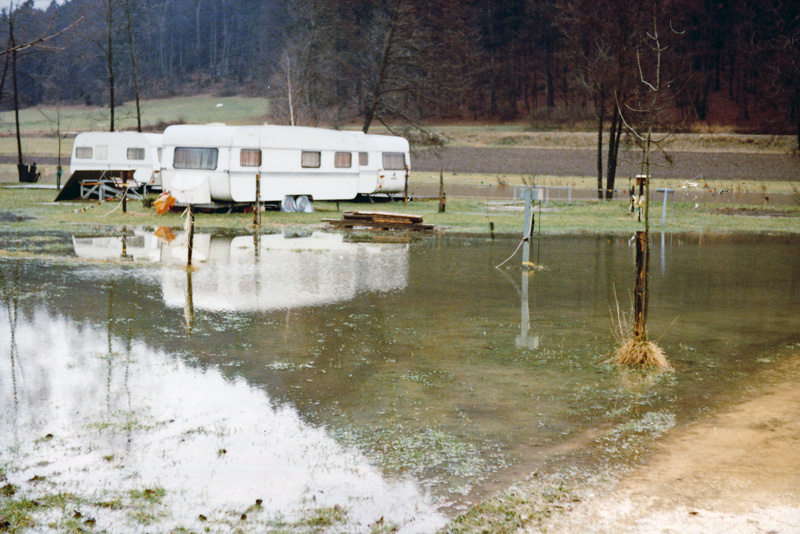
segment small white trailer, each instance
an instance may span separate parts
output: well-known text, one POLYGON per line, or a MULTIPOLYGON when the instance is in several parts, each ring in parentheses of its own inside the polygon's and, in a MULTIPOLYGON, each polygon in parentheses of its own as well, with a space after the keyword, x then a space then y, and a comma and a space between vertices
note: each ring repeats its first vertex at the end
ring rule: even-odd
POLYGON ((362 195, 404 193, 409 170, 410 154, 409 144, 406 139, 396 136, 365 134, 359 132, 359 180, 358 193, 362 195))
POLYGON ((73 143, 68 179, 56 200, 65 200, 97 196, 102 199, 106 196, 114 196, 120 193, 126 185, 143 191, 161 188, 161 168, 160 157, 163 134, 132 132, 82 132, 77 135, 73 143))

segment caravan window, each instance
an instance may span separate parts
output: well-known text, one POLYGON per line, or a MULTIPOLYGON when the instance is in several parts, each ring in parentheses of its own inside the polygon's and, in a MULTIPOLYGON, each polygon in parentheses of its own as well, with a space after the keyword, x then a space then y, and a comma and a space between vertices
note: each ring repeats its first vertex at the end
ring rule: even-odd
POLYGON ((145 149, 143 148, 132 147, 127 149, 127 160, 145 160, 145 149))
POLYGON ((321 152, 315 152, 303 151, 301 158, 301 166, 304 168, 319 168, 321 164, 321 152))
POLYGON ((402 153, 383 153, 383 168, 386 170, 405 170, 405 155, 402 153))
POLYGON ((92 147, 76 147, 75 154, 76 159, 93 159, 93 151, 92 147))
POLYGON ((337 168, 352 168, 352 153, 348 152, 336 152, 334 159, 334 166, 337 168))
POLYGON ((362 166, 367 166, 369 163, 369 153, 367 152, 360 152, 359 155, 359 165, 362 166))
POLYGON ((177 147, 174 153, 173 167, 177 169, 192 169, 213 170, 217 169, 218 149, 211 148, 177 147))
POLYGON ((241 149, 240 154, 240 166, 245 167, 260 167, 262 159, 262 154, 260 149, 241 149))

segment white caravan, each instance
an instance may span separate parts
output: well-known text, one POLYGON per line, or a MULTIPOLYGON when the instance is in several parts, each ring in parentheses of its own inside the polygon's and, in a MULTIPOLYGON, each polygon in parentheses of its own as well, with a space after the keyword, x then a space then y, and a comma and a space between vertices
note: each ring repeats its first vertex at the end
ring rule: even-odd
POLYGON ((309 200, 351 200, 357 196, 359 183, 359 135, 355 133, 315 128, 270 125, 256 126, 178 125, 168 127, 164 133, 163 165, 162 177, 163 189, 170 192, 179 204, 240 203, 253 203, 256 197, 256 175, 260 173, 260 200, 266 202, 292 202, 304 203, 309 200))
POLYGON ((359 178, 358 193, 363 195, 403 193, 409 170, 410 154, 408 141, 402 137, 382 135, 363 134, 359 132, 359 178))
POLYGON ((153 187, 161 185, 160 170, 161 172, 160 153, 162 145, 162 134, 131 132, 84 132, 77 135, 74 141, 70 164, 70 176, 81 171, 97 172, 99 177, 103 172, 117 177, 121 171, 133 171, 133 179, 141 186, 153 187))

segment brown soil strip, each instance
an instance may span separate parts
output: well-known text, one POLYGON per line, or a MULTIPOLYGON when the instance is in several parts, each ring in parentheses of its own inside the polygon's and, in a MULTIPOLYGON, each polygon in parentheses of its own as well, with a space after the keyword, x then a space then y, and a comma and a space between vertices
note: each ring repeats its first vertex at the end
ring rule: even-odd
POLYGON ((727 534, 748 533, 800 533, 800 389, 797 385, 800 378, 800 357, 774 373, 781 377, 779 383, 768 387, 757 397, 744 401, 709 419, 670 436, 658 444, 650 461, 624 478, 608 493, 592 497, 571 511, 554 519, 551 532, 577 532, 606 533, 627 532, 652 533, 723 532, 727 534))

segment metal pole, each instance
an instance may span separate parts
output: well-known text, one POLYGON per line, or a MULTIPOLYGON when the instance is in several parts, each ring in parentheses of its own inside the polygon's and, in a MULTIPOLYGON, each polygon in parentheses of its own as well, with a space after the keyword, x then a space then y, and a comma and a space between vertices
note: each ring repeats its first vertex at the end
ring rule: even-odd
POLYGON ((666 213, 667 207, 667 202, 668 190, 664 189, 663 193, 664 197, 663 199, 662 214, 662 226, 666 225, 665 224, 666 213))

